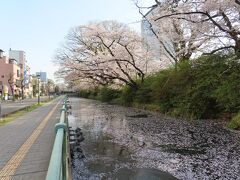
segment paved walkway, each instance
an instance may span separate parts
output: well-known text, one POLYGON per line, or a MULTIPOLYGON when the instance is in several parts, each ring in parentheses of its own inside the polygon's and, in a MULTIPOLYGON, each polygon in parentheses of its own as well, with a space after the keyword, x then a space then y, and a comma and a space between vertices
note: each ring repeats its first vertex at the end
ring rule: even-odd
MULTIPOLYGON (((15 112, 15 111, 19 110, 28 106, 30 106, 37 103, 38 101, 38 97, 37 99, 36 97, 31 99, 17 100, 13 102, 14 101, 4 101, 0 102, 1 104, 2 111, 2 115, 4 115, 15 112)), ((48 99, 50 97, 46 96, 43 96, 45 97, 40 97, 40 101, 44 101, 48 99)))
POLYGON ((54 130, 54 126, 59 120, 60 116, 60 112, 62 97, 56 99, 49 103, 3 126, 0 126, 0 179, 3 180, 7 179, 22 180, 41 180, 45 179, 46 174, 48 167, 50 157, 55 136, 54 130))

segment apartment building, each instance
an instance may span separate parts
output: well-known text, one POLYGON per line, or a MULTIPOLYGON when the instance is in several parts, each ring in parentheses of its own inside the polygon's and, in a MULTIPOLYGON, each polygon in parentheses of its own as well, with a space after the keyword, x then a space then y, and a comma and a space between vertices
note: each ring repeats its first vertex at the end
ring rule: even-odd
POLYGON ((3 55, 4 51, 0 49, 0 94, 1 98, 6 100, 9 99, 13 98, 15 96, 20 96, 21 92, 21 80, 20 82, 21 74, 21 69, 18 63, 17 64, 17 60, 9 58, 8 57, 3 55))

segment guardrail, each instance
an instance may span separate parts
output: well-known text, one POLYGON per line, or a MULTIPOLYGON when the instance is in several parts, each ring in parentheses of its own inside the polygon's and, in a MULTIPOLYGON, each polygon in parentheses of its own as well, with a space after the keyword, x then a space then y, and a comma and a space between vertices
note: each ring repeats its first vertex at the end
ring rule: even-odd
POLYGON ((66 98, 61 109, 61 111, 60 122, 55 125, 55 127, 56 135, 52 152, 50 161, 46 178, 46 180, 71 180, 70 159, 69 152, 68 137, 69 139, 68 132, 67 111, 68 106, 67 103, 68 102, 67 98, 66 98))

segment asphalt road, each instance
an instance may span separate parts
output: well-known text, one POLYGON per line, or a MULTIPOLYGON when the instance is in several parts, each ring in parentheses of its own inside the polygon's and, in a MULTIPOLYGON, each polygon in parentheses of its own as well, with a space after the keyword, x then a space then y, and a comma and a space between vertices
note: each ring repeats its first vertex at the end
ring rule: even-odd
MULTIPOLYGON (((38 102, 38 98, 31 98, 33 99, 28 99, 13 101, 15 102, 11 101, 6 101, 0 102, 1 110, 0 109, 1 113, 2 116, 12 113, 28 106, 30 106, 38 102)), ((40 97, 40 101, 43 101, 48 99, 48 97, 46 96, 42 97, 40 97)))

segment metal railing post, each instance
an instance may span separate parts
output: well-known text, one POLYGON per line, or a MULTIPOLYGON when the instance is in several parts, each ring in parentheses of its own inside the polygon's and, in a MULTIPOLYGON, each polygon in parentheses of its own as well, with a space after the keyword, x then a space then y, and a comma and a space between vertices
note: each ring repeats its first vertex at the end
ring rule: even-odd
POLYGON ((67 116, 66 110, 67 112, 66 100, 64 100, 64 103, 60 111, 61 112, 60 121, 55 125, 55 129, 56 135, 52 152, 50 161, 46 178, 46 180, 68 180, 69 178, 67 154, 67 146, 68 140, 67 136, 68 132, 67 121, 66 122, 67 116))

